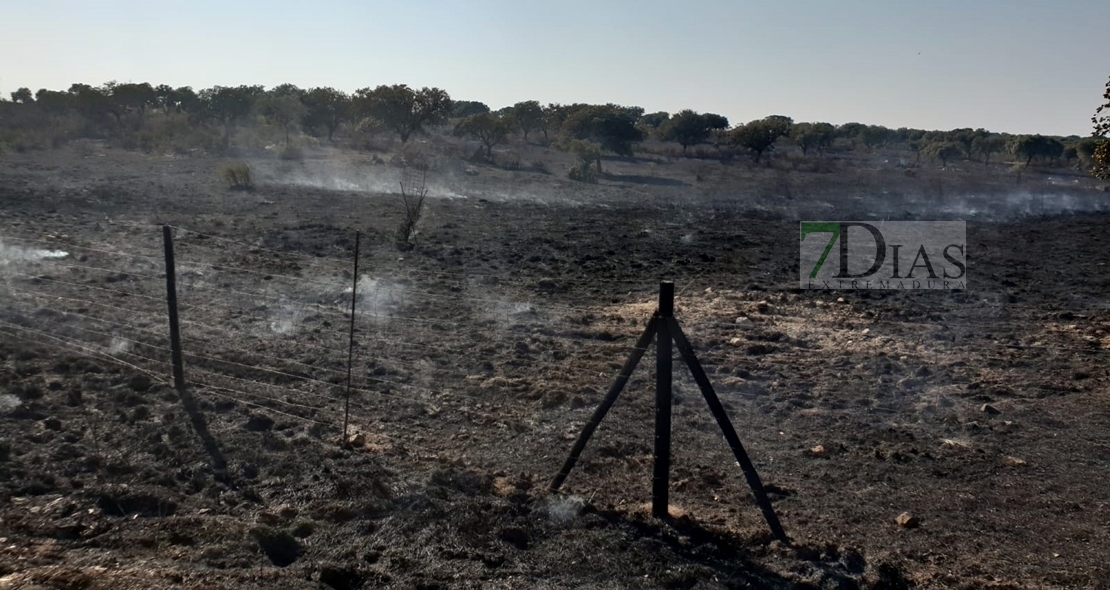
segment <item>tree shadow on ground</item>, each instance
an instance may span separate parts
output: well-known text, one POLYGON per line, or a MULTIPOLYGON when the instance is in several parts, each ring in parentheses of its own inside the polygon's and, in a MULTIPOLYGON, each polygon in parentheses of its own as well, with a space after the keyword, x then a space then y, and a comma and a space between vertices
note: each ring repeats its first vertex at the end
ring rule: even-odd
POLYGON ((601 178, 609 181, 636 184, 658 186, 690 186, 688 183, 673 179, 659 177, 639 175, 626 175, 607 173, 602 173, 601 178))

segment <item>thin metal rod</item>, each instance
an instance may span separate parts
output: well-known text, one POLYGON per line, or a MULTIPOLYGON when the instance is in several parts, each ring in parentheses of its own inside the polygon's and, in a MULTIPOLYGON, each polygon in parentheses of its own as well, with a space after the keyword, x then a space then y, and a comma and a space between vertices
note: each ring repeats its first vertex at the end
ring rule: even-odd
POLYGON ((672 318, 668 321, 671 334, 684 360, 688 366, 708 405, 741 468, 773 535, 782 542, 789 543, 789 539, 785 533, 755 469, 709 380, 695 354, 692 346, 685 336, 676 320, 672 318))
POLYGON ((672 400, 672 343, 670 331, 670 321, 673 317, 674 286, 673 282, 662 282, 660 286, 658 315, 660 320, 656 340, 656 383, 655 416, 654 459, 652 485, 652 515, 657 518, 663 518, 669 515, 669 472, 671 460, 672 400))
POLYGON ((343 431, 343 446, 348 445, 348 432, 350 405, 350 401, 352 386, 353 359, 355 340, 355 327, 357 296, 357 288, 359 277, 360 231, 356 231, 351 306, 351 313, 349 335, 349 348, 347 378, 347 386, 345 400, 343 431))
POLYGON ((659 322, 659 318, 653 316, 629 357, 601 403, 597 408, 581 432, 561 470, 550 485, 549 491, 554 492, 559 489, 575 465, 590 438, 618 397, 641 359, 656 333, 659 322))

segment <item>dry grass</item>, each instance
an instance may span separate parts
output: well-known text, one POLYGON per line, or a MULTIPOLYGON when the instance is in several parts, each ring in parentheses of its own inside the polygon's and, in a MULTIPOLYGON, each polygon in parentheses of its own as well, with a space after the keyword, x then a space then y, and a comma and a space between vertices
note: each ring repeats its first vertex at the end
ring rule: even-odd
POLYGON ((251 170, 249 166, 241 161, 235 163, 225 164, 220 170, 220 178, 227 184, 230 189, 245 191, 253 190, 254 186, 251 170))

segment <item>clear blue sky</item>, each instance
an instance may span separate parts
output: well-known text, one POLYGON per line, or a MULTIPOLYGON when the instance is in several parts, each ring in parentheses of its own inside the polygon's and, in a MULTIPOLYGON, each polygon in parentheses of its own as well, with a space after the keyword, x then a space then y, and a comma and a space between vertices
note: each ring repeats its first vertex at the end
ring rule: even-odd
POLYGON ((112 80, 194 86, 293 83, 303 87, 326 85, 348 91, 384 83, 442 87, 457 99, 480 100, 495 108, 530 98, 546 102, 613 102, 672 112, 685 108, 724 114, 735 124, 771 114, 784 114, 800 121, 858 122, 936 129, 979 127, 1017 133, 1090 134, 1090 120, 1110 73, 1110 0, 890 0, 730 1, 504 0, 435 1, 133 0, 0 0, 0 90, 5 96, 17 87, 64 89, 74 82, 96 84, 112 80))

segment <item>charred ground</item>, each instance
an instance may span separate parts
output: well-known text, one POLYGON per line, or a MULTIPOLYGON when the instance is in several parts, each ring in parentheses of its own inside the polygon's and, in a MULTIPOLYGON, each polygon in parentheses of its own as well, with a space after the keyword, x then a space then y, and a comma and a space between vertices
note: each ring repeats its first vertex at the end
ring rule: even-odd
POLYGON ((10 260, 1 267, 0 394, 5 394, 0 439, 0 587, 396 587, 400 588, 1105 587, 1110 493, 1101 484, 1110 466, 1105 362, 1110 346, 1103 194, 1085 180, 1059 171, 1023 182, 973 170, 903 170, 881 156, 828 172, 662 159, 607 162, 608 175, 595 188, 535 173, 444 162, 432 176, 432 196, 416 250, 398 254, 390 241, 400 212, 390 191, 396 168, 334 153, 295 163, 250 159, 260 185, 253 193, 228 192, 215 178, 216 159, 146 156, 91 146, 8 158, 0 169, 0 241, 10 248, 41 241, 69 253, 64 259, 10 260), (748 447, 795 547, 772 542, 725 443, 686 374, 676 384, 673 523, 649 519, 652 367, 645 362, 594 438, 560 496, 549 498, 545 488, 654 308, 655 285, 664 277, 676 280, 677 313, 748 447), (796 290, 798 218, 969 219, 969 290, 958 293, 809 292, 796 290), (158 223, 177 225, 187 369, 212 430, 231 466, 228 478, 214 475, 172 387, 107 358, 123 335, 138 341, 119 350, 151 356, 164 330, 158 223), (343 310, 355 229, 363 231, 365 291, 360 307, 353 430, 363 435, 356 450, 339 448, 346 335, 343 310), (278 373, 253 366, 262 358, 281 360, 278 373), (302 398, 275 389, 305 383, 302 398), (895 523, 904 511, 916 518, 916 527, 895 523), (117 326, 87 324, 91 315, 117 326))

